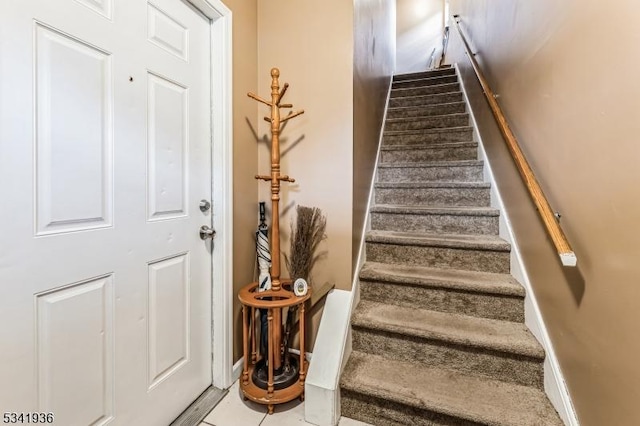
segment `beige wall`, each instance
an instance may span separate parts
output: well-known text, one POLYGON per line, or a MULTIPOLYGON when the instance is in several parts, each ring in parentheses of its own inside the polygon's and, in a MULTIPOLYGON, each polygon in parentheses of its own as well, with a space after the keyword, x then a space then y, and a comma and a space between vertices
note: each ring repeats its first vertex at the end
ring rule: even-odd
MULTIPOLYGON (((637 360, 640 352, 640 275, 639 222, 640 144, 640 86, 637 81, 640 58, 638 54, 639 27, 620 18, 640 16, 640 3, 624 1, 602 2, 597 0, 560 2, 553 0, 454 0, 451 6, 452 13, 461 15, 464 26, 492 85, 554 209, 562 212, 562 225, 578 257, 578 269, 562 269, 526 195, 496 131, 479 90, 472 84, 471 96, 496 174, 507 205, 509 218, 513 223, 532 283, 579 418, 583 425, 634 425, 640 423, 640 365, 637 360)), ((450 60, 459 62, 466 80, 474 83, 455 36, 452 40, 450 60)))
POLYGON ((257 224, 258 215, 257 210, 258 188, 253 178, 258 166, 257 143, 251 129, 257 127, 258 110, 256 103, 246 96, 246 92, 254 89, 257 83, 257 0, 223 0, 232 11, 233 15, 233 136, 234 148, 233 181, 234 191, 233 286, 234 362, 242 356, 242 325, 237 294, 240 288, 253 281, 255 258, 255 237, 253 233, 257 224))
POLYGON ((355 42, 353 56, 354 65, 353 80, 353 215, 352 238, 352 264, 355 269, 361 240, 363 228, 367 215, 368 199, 371 186, 389 86, 395 65, 395 0, 387 0, 375 2, 363 0, 355 0, 354 5, 354 19, 353 30, 355 42))
MULTIPOLYGON (((288 82, 290 86, 284 101, 294 104, 294 110, 305 109, 305 114, 288 122, 281 134, 281 172, 296 179, 295 184, 283 183, 281 189, 281 250, 289 253, 289 225, 295 214, 295 205, 301 205, 320 208, 327 217, 327 240, 321 244, 321 250, 327 250, 327 256, 318 262, 312 273, 313 283, 333 282, 339 288, 349 288, 351 283, 352 158, 353 37, 352 33, 353 3, 340 0, 320 1, 270 0, 258 3, 258 87, 251 88, 264 98, 270 99, 270 68, 279 67, 281 74, 281 84, 288 82)), ((259 149, 258 166, 261 174, 270 174, 270 144, 262 142, 259 149)), ((264 201, 270 201, 270 188, 268 183, 259 183, 259 198, 264 201)), ((270 124, 260 120, 258 131, 261 137, 270 137, 270 124)), ((267 106, 260 106, 260 117, 270 114, 267 106)), ((288 276, 282 261, 283 276, 288 276)))
MULTIPOLYGON (((397 12, 396 17, 397 57, 397 73, 403 73, 424 70, 428 67, 432 50, 435 48, 438 56, 441 51, 442 35, 444 27, 444 0, 396 0, 397 12)), ((437 55, 436 64, 439 59, 437 55)))

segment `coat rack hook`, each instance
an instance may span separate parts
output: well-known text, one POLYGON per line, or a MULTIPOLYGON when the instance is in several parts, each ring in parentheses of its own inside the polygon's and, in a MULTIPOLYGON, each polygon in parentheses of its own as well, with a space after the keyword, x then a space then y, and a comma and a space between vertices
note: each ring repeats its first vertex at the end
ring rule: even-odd
POLYGON ((266 104, 266 105, 271 107, 272 105, 272 103, 267 101, 256 95, 250 92, 247 95, 251 98, 262 103, 266 104))
POLYGON ((280 107, 280 103, 282 100, 289 86, 289 84, 287 83, 285 83, 279 95, 277 105, 278 106, 280 107))

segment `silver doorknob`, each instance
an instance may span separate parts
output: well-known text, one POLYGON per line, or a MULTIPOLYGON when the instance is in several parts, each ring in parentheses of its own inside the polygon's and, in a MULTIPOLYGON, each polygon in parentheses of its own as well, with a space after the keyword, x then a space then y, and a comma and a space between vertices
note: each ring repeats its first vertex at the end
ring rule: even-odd
POLYGON ((200 210, 203 212, 207 212, 211 207, 211 203, 208 201, 204 199, 200 201, 199 206, 200 210))
POLYGON ((206 225, 202 225, 199 231, 200 238, 203 240, 212 239, 213 239, 217 232, 206 225))

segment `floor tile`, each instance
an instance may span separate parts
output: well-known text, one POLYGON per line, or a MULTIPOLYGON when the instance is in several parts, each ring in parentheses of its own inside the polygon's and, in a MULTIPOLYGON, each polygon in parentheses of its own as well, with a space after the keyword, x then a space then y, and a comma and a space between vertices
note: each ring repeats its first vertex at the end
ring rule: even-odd
POLYGON ((293 401, 283 404, 275 406, 274 413, 266 416, 260 426, 289 426, 310 425, 304 421, 304 404, 298 399, 293 400, 293 401))
POLYGON ((267 408, 265 406, 248 401, 244 401, 239 388, 239 383, 237 380, 229 390, 229 392, 212 411, 205 417, 204 422, 215 426, 259 426, 266 414, 267 408))

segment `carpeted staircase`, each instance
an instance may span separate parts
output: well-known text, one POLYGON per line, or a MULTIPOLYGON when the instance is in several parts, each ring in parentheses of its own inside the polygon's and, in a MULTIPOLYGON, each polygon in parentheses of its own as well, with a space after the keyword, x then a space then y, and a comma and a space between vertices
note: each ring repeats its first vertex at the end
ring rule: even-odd
POLYGON ((394 76, 375 186, 375 204, 370 210, 372 230, 366 235, 366 262, 360 273, 361 300, 352 317, 353 351, 341 378, 341 415, 377 425, 562 425, 561 420, 543 392, 543 349, 524 325, 524 289, 510 274, 510 245, 498 236, 499 211, 490 207, 490 184, 483 182, 483 162, 477 160, 479 152, 454 68, 394 76))

